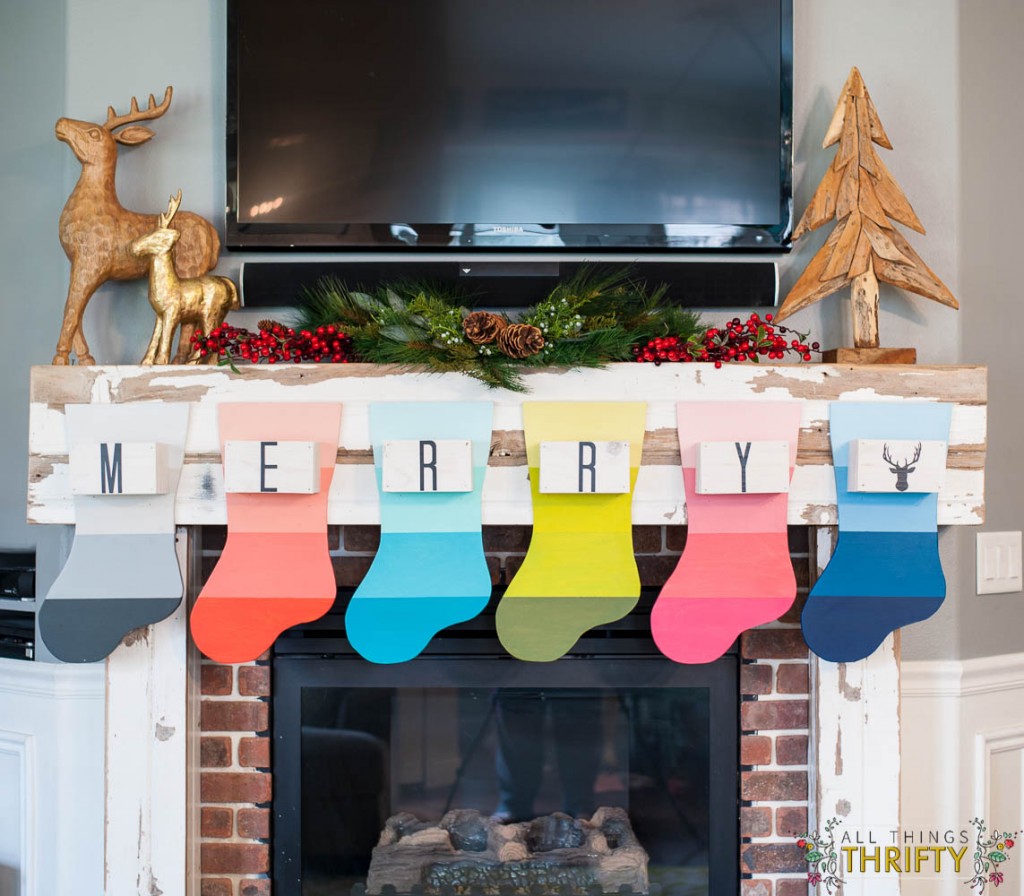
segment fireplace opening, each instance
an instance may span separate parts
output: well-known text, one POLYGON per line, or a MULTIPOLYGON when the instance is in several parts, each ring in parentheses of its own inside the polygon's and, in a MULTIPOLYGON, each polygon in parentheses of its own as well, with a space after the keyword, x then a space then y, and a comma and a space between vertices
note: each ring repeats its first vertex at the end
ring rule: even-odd
POLYGON ((273 656, 274 892, 280 896, 348 896, 352 893, 525 896, 639 892, 665 896, 702 896, 738 891, 739 658, 735 651, 706 666, 680 666, 662 657, 651 642, 646 618, 657 589, 647 589, 631 616, 586 634, 566 657, 551 663, 524 663, 505 654, 493 633, 494 597, 488 614, 439 634, 420 658, 397 665, 374 665, 358 657, 343 638, 344 595, 325 619, 293 630, 278 640, 273 656))

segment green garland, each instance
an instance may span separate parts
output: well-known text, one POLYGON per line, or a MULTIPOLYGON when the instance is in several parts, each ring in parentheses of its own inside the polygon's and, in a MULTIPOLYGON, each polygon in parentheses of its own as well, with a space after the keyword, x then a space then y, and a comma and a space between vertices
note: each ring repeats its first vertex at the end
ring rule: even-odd
POLYGON ((684 341, 701 338, 706 330, 697 314, 666 302, 666 286, 649 289, 645 283, 632 280, 629 270, 586 267, 569 279, 558 284, 545 300, 525 310, 516 323, 538 328, 543 337, 543 349, 526 357, 511 357, 493 344, 478 344, 468 338, 462 326, 475 304, 468 295, 419 282, 407 281, 384 285, 372 293, 354 290, 335 277, 323 278, 302 293, 300 314, 294 328, 312 331, 332 323, 352 338, 352 349, 360 361, 426 368, 438 372, 460 372, 493 386, 521 392, 526 390, 520 375, 525 367, 600 368, 611 362, 634 360, 633 346, 661 336, 678 336, 684 341))

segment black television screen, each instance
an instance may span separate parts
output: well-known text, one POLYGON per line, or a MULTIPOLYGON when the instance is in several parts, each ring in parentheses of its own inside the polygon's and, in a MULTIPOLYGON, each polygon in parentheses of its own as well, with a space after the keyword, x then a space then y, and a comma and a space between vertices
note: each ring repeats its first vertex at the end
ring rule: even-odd
POLYGON ((231 0, 228 32, 228 244, 234 248, 283 247, 474 249, 785 249, 791 230, 791 84, 792 0, 267 0, 231 0))

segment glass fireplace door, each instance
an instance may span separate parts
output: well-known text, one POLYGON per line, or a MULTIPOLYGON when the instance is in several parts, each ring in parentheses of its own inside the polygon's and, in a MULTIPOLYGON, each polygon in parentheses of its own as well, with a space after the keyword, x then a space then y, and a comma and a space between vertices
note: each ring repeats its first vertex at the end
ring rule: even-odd
POLYGON ((376 666, 352 656, 327 657, 290 654, 274 658, 274 886, 282 896, 348 896, 351 892, 533 896, 628 891, 681 896, 734 892, 737 886, 738 660, 733 654, 707 666, 681 667, 655 655, 573 656, 548 664, 527 664, 508 657, 430 656, 394 666, 376 666), (601 876, 601 861, 614 868, 612 876, 601 876), (643 849, 614 849, 627 841, 643 849))

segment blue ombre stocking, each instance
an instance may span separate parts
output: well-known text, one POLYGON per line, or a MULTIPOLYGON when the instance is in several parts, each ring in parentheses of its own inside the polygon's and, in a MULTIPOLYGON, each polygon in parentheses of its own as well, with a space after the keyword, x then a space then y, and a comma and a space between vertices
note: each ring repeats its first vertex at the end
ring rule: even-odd
POLYGON ((860 660, 873 653, 889 633, 902 626, 923 620, 935 613, 945 597, 945 582, 938 553, 937 493, 872 493, 847 491, 850 442, 854 439, 948 441, 952 405, 931 403, 867 403, 833 402, 830 407, 830 425, 837 493, 839 532, 835 552, 811 591, 802 614, 802 628, 807 644, 821 658, 839 663, 860 660))
POLYGON ((492 403, 372 403, 369 408, 370 431, 380 498, 382 533, 380 547, 370 569, 353 596, 346 613, 347 639, 362 656, 375 663, 397 663, 415 658, 438 631, 477 616, 491 599, 491 581, 483 550, 481 524, 481 498, 492 433, 492 403), (458 493, 385 493, 382 488, 382 459, 385 440, 472 440, 473 491, 458 493))

